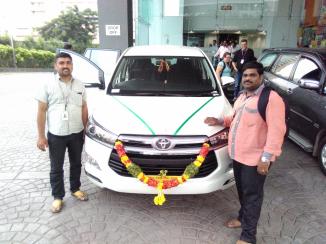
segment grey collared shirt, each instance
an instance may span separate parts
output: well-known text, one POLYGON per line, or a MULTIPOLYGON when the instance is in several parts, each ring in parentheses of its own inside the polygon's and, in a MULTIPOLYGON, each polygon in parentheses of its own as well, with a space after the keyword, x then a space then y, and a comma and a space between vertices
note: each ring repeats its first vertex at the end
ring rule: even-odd
POLYGON ((81 132, 84 128, 82 117, 82 108, 83 102, 86 102, 86 91, 84 86, 81 81, 76 79, 72 79, 72 81, 66 83, 62 81, 57 77, 54 77, 54 79, 48 80, 38 92, 36 96, 36 100, 40 101, 48 105, 47 116, 47 121, 48 131, 52 134, 60 136, 63 136, 81 132), (68 115, 68 120, 63 120, 63 115, 66 111, 68 115))

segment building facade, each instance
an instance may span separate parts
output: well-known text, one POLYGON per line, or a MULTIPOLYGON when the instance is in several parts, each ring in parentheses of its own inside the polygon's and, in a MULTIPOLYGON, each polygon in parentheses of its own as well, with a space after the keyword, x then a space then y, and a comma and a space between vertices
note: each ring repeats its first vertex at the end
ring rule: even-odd
POLYGON ((304 0, 204 0, 200 1, 194 0, 135 0, 134 3, 137 7, 134 13, 135 27, 135 45, 154 44, 171 44, 193 46, 198 46, 202 48, 207 48, 216 39, 218 43, 224 40, 234 40, 238 41, 244 38, 248 39, 250 47, 258 53, 263 49, 267 47, 297 47, 297 31, 303 19, 304 0))

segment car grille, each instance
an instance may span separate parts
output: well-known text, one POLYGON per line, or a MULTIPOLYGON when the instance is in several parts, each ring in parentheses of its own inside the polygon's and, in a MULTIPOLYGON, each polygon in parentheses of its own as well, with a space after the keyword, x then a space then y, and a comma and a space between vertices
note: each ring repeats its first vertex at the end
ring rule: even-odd
MULTIPOLYGON (((140 166, 146 175, 159 175, 160 170, 167 170, 167 176, 175 176, 182 175, 187 165, 188 165, 195 160, 199 152, 203 142, 205 142, 206 137, 168 137, 169 139, 174 145, 172 149, 165 151, 156 150, 152 145, 157 137, 141 136, 132 136, 132 141, 128 135, 128 139, 122 135, 120 139, 123 143, 128 157, 135 163, 140 166), (196 153, 192 152, 196 151, 196 153)), ((206 177, 215 170, 218 166, 217 160, 214 151, 210 151, 207 156, 198 173, 194 178, 199 178, 206 177)), ((108 164, 111 169, 121 176, 131 177, 131 176, 125 167, 121 162, 119 157, 115 149, 113 149, 108 164)))

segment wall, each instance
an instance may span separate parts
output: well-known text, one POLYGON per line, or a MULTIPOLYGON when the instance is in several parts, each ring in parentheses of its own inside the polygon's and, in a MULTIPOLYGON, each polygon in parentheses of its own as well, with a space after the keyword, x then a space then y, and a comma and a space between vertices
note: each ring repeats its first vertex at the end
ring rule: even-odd
POLYGON ((267 47, 297 47, 297 33, 300 23, 301 15, 301 11, 303 7, 303 1, 299 0, 283 0, 277 2, 277 13, 273 16, 270 27, 267 31, 268 35, 268 39, 266 43, 267 47))
POLYGON ((132 46, 132 0, 98 0, 98 6, 99 26, 100 48, 106 48, 119 49, 122 51, 126 49, 127 47, 132 46), (120 35, 106 35, 106 25, 120 25, 120 35))

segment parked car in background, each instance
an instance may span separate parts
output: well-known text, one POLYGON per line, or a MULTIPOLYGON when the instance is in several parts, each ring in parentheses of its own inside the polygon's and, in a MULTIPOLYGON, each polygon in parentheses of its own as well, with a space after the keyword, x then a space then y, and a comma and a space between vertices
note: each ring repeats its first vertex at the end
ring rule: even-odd
POLYGON ((264 79, 265 84, 270 86, 280 94, 288 103, 290 109, 289 120, 289 138, 305 150, 312 153, 312 155, 318 157, 319 165, 323 173, 326 175, 326 49, 310 49, 298 48, 296 49, 282 48, 265 49, 258 61, 262 63, 264 67, 264 79))
POLYGON ((205 54, 198 48, 170 46, 136 46, 128 49, 122 54, 109 81, 103 78, 103 72, 99 66, 75 53, 69 52, 72 56, 74 65, 73 75, 86 83, 88 101, 93 102, 95 97, 96 103, 91 110, 85 138, 85 154, 83 158, 86 175, 96 185, 120 192, 139 193, 157 193, 156 189, 148 186, 132 176, 121 162, 114 145, 117 140, 121 141, 124 145, 126 153, 133 162, 140 166, 146 175, 157 176, 165 169, 168 177, 182 175, 186 167, 194 161, 199 153, 203 144, 207 142, 211 143, 211 148, 197 175, 180 186, 165 190, 165 194, 200 194, 228 188, 234 184, 232 162, 227 153, 228 128, 221 126, 207 126, 204 122, 205 117, 220 117, 232 113, 232 108, 227 100, 217 79, 213 67, 205 54), (83 74, 94 69, 85 80, 83 74), (81 63, 83 68, 79 69, 81 63))

